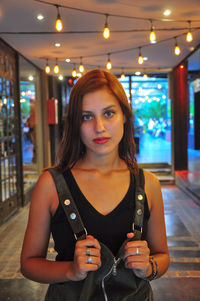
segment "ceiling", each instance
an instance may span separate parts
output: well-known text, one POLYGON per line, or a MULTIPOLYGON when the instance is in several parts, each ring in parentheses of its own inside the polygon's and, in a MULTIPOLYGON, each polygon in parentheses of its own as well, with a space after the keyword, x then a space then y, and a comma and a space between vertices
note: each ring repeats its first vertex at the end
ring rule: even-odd
MULTIPOLYGON (((60 68, 60 72, 64 75, 70 75, 75 63, 77 70, 80 63, 80 56, 87 70, 96 67, 100 67, 105 68, 109 52, 112 65, 112 72, 116 73, 120 73, 124 67, 124 72, 129 73, 137 71, 148 72, 165 72, 177 65, 197 47, 200 43, 200 0, 167 0, 142 0, 138 1, 128 0, 67 0, 47 0, 49 3, 61 5, 59 9, 63 23, 63 32, 59 33, 55 31, 55 22, 57 15, 57 11, 55 6, 32 0, 1 0, 0 7, 0 37, 32 62, 37 66, 43 69, 46 64, 46 58, 49 58, 49 64, 52 70, 57 57, 60 68), (156 44, 149 44, 149 35, 151 24, 149 19, 153 19, 157 40, 156 44), (109 14, 108 20, 108 24, 111 31, 111 35, 109 39, 105 40, 102 35, 105 22, 105 14, 109 14), (193 34, 193 40, 190 44, 185 41, 188 25, 188 20, 190 20, 193 34), (177 36, 177 41, 181 49, 181 54, 177 57, 173 52, 175 41, 174 36, 177 36), (140 46, 142 55, 149 59, 141 65, 138 64, 137 60, 140 46), (166 8, 171 9, 172 12, 170 16, 164 18, 163 13, 166 8), (45 18, 41 21, 37 21, 37 16, 40 12, 45 18), (55 47, 55 41, 61 44, 60 48, 55 47), (65 62, 65 58, 71 58, 71 63, 65 62), (82 10, 87 10, 95 12, 91 13, 82 10), (81 10, 74 10, 73 8, 77 8, 81 10), (70 8, 62 7, 63 6, 69 6, 70 8)), ((194 57, 193 65, 200 61, 200 56, 199 54, 194 57)))

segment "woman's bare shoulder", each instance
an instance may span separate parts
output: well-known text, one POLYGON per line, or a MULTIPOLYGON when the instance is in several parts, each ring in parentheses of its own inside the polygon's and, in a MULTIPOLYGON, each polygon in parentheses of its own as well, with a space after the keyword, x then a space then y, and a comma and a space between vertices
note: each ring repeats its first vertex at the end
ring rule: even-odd
POLYGON ((161 187, 160 182, 156 175, 149 171, 145 170, 144 169, 145 185, 145 193, 146 193, 149 206, 150 210, 152 208, 152 204, 153 205, 155 204, 153 203, 162 202, 162 198, 161 187))

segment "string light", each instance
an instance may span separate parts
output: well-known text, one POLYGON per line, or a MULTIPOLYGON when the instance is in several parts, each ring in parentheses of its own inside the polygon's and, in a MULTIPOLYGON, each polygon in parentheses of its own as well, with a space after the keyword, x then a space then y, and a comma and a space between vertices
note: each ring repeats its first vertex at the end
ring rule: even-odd
POLYGON ((178 55, 176 56, 180 55, 181 51, 179 45, 178 47, 176 36, 175 39, 175 44, 174 51, 175 55, 178 55))
POLYGON ((108 27, 108 16, 110 15, 106 14, 106 19, 103 33, 103 37, 106 39, 108 39, 110 36, 110 29, 108 27))
POLYGON ((154 27, 152 21, 153 20, 150 20, 151 24, 151 29, 149 37, 150 43, 156 43, 156 35, 154 31, 154 27))
POLYGON ((72 77, 74 77, 74 79, 77 75, 76 68, 74 64, 74 67, 72 71, 72 77))
POLYGON ((110 70, 111 70, 112 66, 110 59, 110 54, 108 54, 108 60, 106 66, 107 69, 110 70))
POLYGON ((48 59, 46 60, 47 62, 46 61, 45 71, 47 74, 50 73, 50 67, 48 63, 48 59))
POLYGON ((191 21, 188 21, 188 25, 189 23, 188 28, 188 32, 186 36, 186 40, 187 42, 191 42, 193 39, 193 37, 191 31, 191 21))
POLYGON ((56 60, 56 65, 54 67, 54 73, 58 74, 59 72, 59 67, 57 61, 57 57, 56 60))
POLYGON ((139 53, 138 62, 139 64, 143 64, 144 62, 143 58, 141 54, 141 47, 139 47, 139 53))
POLYGON ((62 32, 63 26, 62 21, 60 15, 59 9, 59 5, 55 5, 57 9, 57 13, 56 26, 56 30, 60 32, 61 30, 62 32))
POLYGON ((83 73, 85 69, 84 70, 84 66, 82 62, 82 57, 80 57, 80 61, 79 70, 82 74, 83 73))
POLYGON ((122 72, 120 77, 121 79, 125 79, 124 68, 122 68, 122 72))

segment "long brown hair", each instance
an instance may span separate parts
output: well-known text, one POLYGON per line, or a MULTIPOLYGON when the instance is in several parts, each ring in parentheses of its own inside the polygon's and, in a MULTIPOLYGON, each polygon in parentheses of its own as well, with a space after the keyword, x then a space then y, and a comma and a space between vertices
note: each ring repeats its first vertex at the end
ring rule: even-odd
POLYGON ((124 90, 121 84, 115 76, 109 72, 99 69, 93 69, 80 78, 76 83, 71 91, 67 114, 65 120, 63 136, 58 149, 57 155, 58 169, 64 170, 69 167, 72 167, 78 160, 84 156, 85 152, 85 146, 82 142, 80 136, 80 128, 82 120, 82 100, 84 95, 104 88, 108 88, 118 101, 125 117, 126 117, 126 121, 124 125, 124 134, 119 144, 119 155, 126 163, 129 169, 137 175, 138 169, 135 156, 136 151, 134 139, 133 116, 131 108, 124 90))

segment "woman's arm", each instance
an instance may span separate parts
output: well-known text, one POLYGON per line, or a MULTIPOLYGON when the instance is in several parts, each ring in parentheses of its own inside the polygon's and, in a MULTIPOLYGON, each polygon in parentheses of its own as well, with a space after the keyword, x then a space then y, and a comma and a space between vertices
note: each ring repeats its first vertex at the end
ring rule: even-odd
POLYGON ((167 243, 166 230, 165 226, 163 201, 160 183, 155 175, 145 170, 145 190, 147 197, 149 207, 150 211, 150 217, 148 223, 148 230, 147 237, 148 245, 150 250, 150 254, 153 256, 157 263, 159 268, 158 277, 163 275, 167 271, 169 264, 169 253, 167 243))
MULTIPOLYGON (((126 266, 134 271, 137 276, 141 278, 146 278, 152 274, 152 266, 150 262, 150 256, 152 256, 156 262, 158 267, 158 273, 156 277, 160 277, 165 273, 168 268, 169 264, 169 254, 167 244, 166 231, 165 227, 164 214, 163 202, 160 184, 156 176, 151 173, 147 171, 144 171, 145 179, 145 192, 147 196, 148 204, 150 212, 150 217, 148 223, 147 241, 131 241, 126 244, 125 249, 125 255, 124 257, 126 266)), ((130 239, 133 234, 130 233, 127 235, 130 239)), ((154 268, 156 271, 156 265, 154 261, 154 268)))
POLYGON ((21 254, 21 271, 24 276, 34 281, 45 283, 49 283, 62 282, 70 280, 77 280, 84 279, 86 276, 88 271, 97 269, 100 265, 100 246, 94 238, 90 236, 85 240, 76 243, 74 262, 59 262, 51 261, 46 259, 50 233, 50 220, 53 211, 54 213, 58 203, 58 198, 54 182, 49 172, 45 172, 40 177, 34 190, 31 202, 28 222, 21 254), (86 248, 91 246, 94 247, 92 256, 93 264, 87 264, 86 248))

